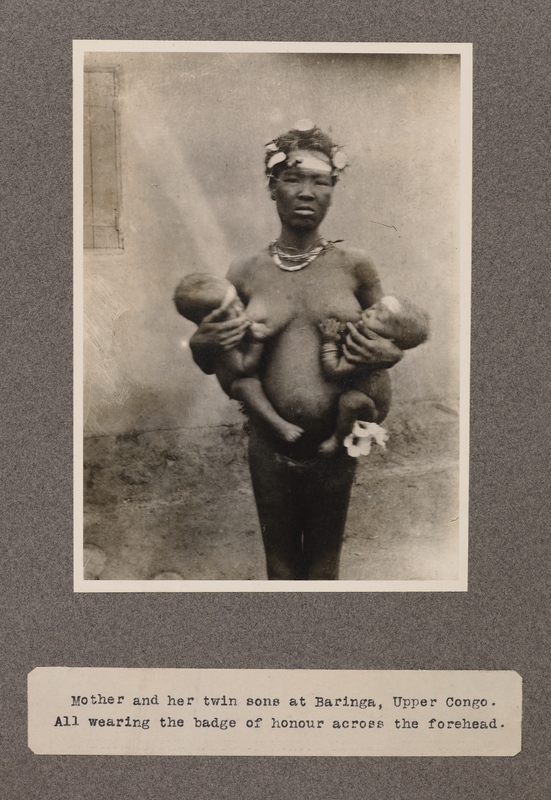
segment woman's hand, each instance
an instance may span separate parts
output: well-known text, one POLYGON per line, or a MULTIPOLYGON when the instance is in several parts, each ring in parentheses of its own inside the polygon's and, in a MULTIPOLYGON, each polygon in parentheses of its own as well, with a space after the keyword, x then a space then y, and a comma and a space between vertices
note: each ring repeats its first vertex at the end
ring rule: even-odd
POLYGON ((211 374, 214 370, 213 360, 222 353, 238 345, 241 341, 246 331, 250 326, 250 320, 243 314, 228 320, 220 320, 227 314, 226 309, 220 308, 212 312, 203 319, 190 341, 190 347, 195 361, 204 372, 211 374))
POLYGON ((347 326, 348 331, 346 335, 342 350, 347 362, 358 365, 365 364, 375 368, 389 368, 398 362, 404 354, 391 340, 383 338, 366 327, 362 327, 362 332, 352 323, 348 321, 347 326))
POLYGON ((200 341, 202 345, 212 347, 214 352, 218 354, 234 347, 240 343, 247 329, 250 327, 251 323, 244 313, 234 318, 220 321, 227 313, 226 309, 222 308, 218 308, 205 317, 198 327, 195 335, 200 341))

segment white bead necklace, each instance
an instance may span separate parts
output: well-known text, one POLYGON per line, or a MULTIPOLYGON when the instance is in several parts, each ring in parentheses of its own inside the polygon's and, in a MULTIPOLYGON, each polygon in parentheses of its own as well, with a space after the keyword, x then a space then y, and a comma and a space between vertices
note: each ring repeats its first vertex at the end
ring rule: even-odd
POLYGON ((276 240, 272 241, 269 246, 269 250, 273 260, 280 269, 290 272, 298 271, 306 267, 322 252, 329 247, 332 243, 324 239, 320 239, 320 244, 315 247, 306 253, 294 255, 288 254, 282 251, 276 240), (294 263, 284 264, 281 260, 281 258, 294 263))

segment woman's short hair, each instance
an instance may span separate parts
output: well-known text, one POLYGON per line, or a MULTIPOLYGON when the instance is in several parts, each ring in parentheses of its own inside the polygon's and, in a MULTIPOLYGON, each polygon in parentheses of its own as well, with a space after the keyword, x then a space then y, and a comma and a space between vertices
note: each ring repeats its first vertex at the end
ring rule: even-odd
POLYGON ((186 318, 198 325, 206 315, 220 307, 224 300, 228 289, 232 284, 226 279, 207 273, 193 273, 184 277, 176 287, 173 299, 179 313, 186 318))
POLYGON ((288 166, 285 159, 272 165, 274 154, 281 153, 287 156, 292 152, 300 149, 317 151, 324 154, 328 158, 332 168, 332 181, 334 185, 337 181, 340 173, 346 164, 346 158, 340 146, 334 142, 328 134, 324 132, 317 126, 312 124, 310 128, 303 125, 292 129, 274 139, 266 145, 265 162, 265 171, 269 181, 278 176, 288 166), (334 157, 339 154, 340 162, 334 163, 334 157))

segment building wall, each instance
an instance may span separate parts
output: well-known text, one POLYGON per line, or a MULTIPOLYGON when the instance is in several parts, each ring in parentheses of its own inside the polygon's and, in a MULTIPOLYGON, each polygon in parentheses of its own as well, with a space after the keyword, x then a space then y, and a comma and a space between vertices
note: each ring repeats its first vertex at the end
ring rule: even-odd
POLYGON ((453 56, 428 56, 284 54, 97 53, 86 56, 89 67, 118 66, 123 252, 84 251, 85 368, 84 414, 86 434, 112 434, 166 428, 210 426, 237 420, 237 409, 223 394, 213 377, 204 376, 193 363, 187 343, 195 327, 177 314, 172 303, 173 288, 183 275, 196 270, 224 274, 233 257, 265 247, 279 232, 278 221, 263 179, 263 145, 301 118, 310 117, 345 147, 350 163, 335 190, 333 206, 322 230, 325 236, 366 250, 376 262, 386 292, 404 295, 428 309, 432 318, 431 341, 407 355, 393 370, 394 397, 399 401, 435 399, 452 403, 458 398, 459 278, 459 60, 453 56))

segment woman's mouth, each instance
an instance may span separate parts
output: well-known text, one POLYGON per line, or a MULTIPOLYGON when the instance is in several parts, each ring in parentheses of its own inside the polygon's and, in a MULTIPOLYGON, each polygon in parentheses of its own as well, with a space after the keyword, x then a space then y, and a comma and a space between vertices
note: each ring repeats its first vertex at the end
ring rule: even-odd
POLYGON ((314 214, 315 210, 310 207, 297 207, 295 210, 296 213, 303 216, 309 216, 314 214))

